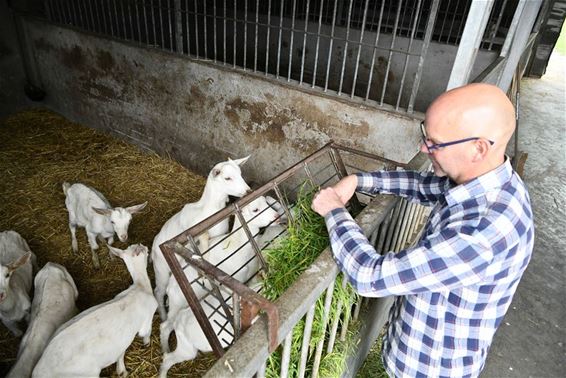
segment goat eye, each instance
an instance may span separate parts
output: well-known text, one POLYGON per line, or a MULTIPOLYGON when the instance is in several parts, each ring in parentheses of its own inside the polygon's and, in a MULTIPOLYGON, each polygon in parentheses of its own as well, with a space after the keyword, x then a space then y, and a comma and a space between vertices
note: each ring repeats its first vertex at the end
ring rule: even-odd
POLYGON ((256 209, 253 210, 253 213, 256 213, 260 210, 256 208, 256 209))
POLYGON ((5 278, 9 278, 10 277, 10 273, 6 273, 5 276, 5 278))
POLYGON ((226 181, 230 181, 233 179, 230 177, 226 177, 225 179, 226 181))

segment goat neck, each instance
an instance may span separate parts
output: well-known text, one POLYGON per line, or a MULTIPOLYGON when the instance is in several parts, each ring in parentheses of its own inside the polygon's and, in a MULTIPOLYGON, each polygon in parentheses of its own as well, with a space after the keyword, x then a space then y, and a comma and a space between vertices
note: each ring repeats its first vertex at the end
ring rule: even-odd
POLYGON ((123 259, 130 274, 133 280, 133 285, 141 287, 147 291, 152 292, 151 283, 147 273, 147 257, 145 254, 141 254, 138 256, 125 258, 123 259))

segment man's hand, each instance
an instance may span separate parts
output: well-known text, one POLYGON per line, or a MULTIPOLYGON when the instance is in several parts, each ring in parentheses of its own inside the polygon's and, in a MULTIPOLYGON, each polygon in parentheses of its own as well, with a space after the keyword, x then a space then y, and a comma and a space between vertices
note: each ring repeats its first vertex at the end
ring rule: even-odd
POLYGON ((357 187, 358 181, 356 175, 349 175, 342 179, 332 187, 336 193, 343 205, 345 206, 350 199, 353 195, 357 187))
POLYGON ((312 203, 311 208, 320 215, 324 217, 327 213, 334 209, 344 207, 344 205, 333 187, 329 187, 321 190, 314 195, 312 203))

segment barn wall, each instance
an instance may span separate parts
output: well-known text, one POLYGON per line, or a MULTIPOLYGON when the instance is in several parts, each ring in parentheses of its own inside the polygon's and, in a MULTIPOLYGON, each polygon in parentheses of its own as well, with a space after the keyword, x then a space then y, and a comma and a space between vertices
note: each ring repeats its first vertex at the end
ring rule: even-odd
POLYGON ((252 154, 251 164, 246 168, 253 179, 264 181, 301 159, 331 139, 350 146, 382 155, 391 159, 407 162, 414 156, 418 148, 417 121, 411 117, 344 102, 322 95, 313 95, 246 73, 235 72, 159 51, 131 45, 52 25, 37 19, 28 19, 26 25, 43 84, 48 94, 45 104, 73 120, 92 127, 110 131, 132 142, 161 154, 169 154, 186 165, 205 174, 214 163, 229 156, 236 157, 252 154))

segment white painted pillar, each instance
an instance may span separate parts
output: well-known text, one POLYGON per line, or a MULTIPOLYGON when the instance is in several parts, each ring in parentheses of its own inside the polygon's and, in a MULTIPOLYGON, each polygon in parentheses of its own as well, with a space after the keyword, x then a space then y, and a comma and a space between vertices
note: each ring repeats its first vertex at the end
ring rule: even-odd
POLYGON ((470 74, 473 67, 478 50, 495 0, 473 0, 468 15, 450 77, 446 90, 462 86, 468 83, 470 74))

